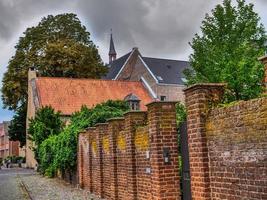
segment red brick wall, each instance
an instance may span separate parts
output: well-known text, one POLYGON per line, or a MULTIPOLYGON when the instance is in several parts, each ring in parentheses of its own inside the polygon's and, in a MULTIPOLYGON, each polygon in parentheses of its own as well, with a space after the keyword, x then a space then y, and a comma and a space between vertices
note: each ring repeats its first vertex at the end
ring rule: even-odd
POLYGON ((109 160, 110 178, 109 176, 110 182, 110 199, 113 200, 118 199, 118 173, 119 173, 117 169, 118 168, 117 161, 117 136, 124 128, 124 119, 122 118, 115 118, 108 121, 108 131, 110 142, 110 156, 109 160))
POLYGON ((138 188, 137 199, 142 199, 146 200, 147 199, 151 199, 152 196, 151 191, 151 172, 149 172, 149 168, 151 171, 150 158, 150 150, 149 145, 150 147, 149 133, 148 126, 139 126, 141 127, 137 127, 135 134, 134 143, 135 141, 135 148, 136 164, 136 168, 137 188, 138 188))
POLYGON ((152 173, 151 174, 151 187, 152 199, 156 199, 173 200, 180 198, 180 182, 178 162, 178 142, 177 135, 176 114, 175 103, 161 103, 155 102, 148 105, 148 122, 150 142, 150 146, 151 156, 150 161, 152 173), (169 162, 165 162, 163 155, 164 149, 168 149, 170 155, 169 162))
POLYGON ((9 151, 10 156, 19 156, 19 143, 20 145, 19 141, 9 141, 9 147, 10 153, 9 151))
POLYGON ((140 189, 140 192, 138 187, 137 189, 137 173, 141 173, 137 171, 137 167, 138 163, 136 161, 136 150, 135 143, 134 139, 135 139, 136 128, 141 125, 143 125, 146 121, 146 112, 137 111, 135 112, 130 112, 125 115, 125 131, 124 129, 126 136, 126 145, 127 165, 127 197, 126 199, 132 200, 137 198, 137 196, 141 191, 140 189))
POLYGON ((117 132, 115 139, 116 143, 116 147, 117 165, 117 179, 118 195, 118 199, 123 200, 121 199, 127 198, 127 171, 128 163, 126 152, 126 135, 124 130, 117 132))
POLYGON ((217 108, 212 110, 207 117, 206 126, 207 141, 209 154, 210 166, 210 175, 212 199, 267 199, 267 98, 263 98, 240 103, 226 108, 217 108))
POLYGON ((92 135, 88 134, 91 133, 95 132, 95 128, 89 128, 86 132, 80 133, 79 137, 78 150, 78 168, 79 184, 81 187, 86 189, 92 192, 93 191, 92 184, 92 149, 90 145, 90 143, 92 135))
POLYGON ((191 87, 185 90, 188 115, 188 136, 190 160, 191 185, 192 195, 192 199, 252 199, 267 199, 267 129, 267 98, 257 99, 245 102, 239 102, 234 105, 221 108, 215 108, 219 101, 223 93, 223 85, 217 84, 200 84, 191 87))
POLYGON ((88 129, 86 133, 79 134, 78 159, 79 181, 80 185, 90 190, 90 184, 92 185, 91 192, 106 199, 137 200, 158 199, 175 200, 180 198, 179 180, 178 157, 177 130, 175 116, 175 103, 167 102, 156 102, 148 105, 148 113, 144 112, 130 112, 124 115, 124 119, 110 119, 107 124, 98 124, 95 129, 88 129), (170 162, 164 164, 163 153, 163 149, 167 147, 169 149, 170 157, 170 162), (91 149, 92 155, 90 159, 90 153, 85 155, 85 149, 91 149))

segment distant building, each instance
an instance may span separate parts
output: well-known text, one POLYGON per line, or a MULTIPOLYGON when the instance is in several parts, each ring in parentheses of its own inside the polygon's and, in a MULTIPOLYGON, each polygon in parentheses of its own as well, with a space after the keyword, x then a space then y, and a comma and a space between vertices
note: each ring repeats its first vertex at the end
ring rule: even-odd
MULTIPOLYGON (((147 110, 145 105, 155 100, 140 81, 118 81, 108 80, 86 79, 63 78, 47 77, 37 77, 35 70, 29 70, 28 94, 27 127, 29 127, 29 119, 34 117, 37 110, 42 107, 46 106, 50 106, 56 110, 61 112, 62 119, 67 121, 72 113, 80 110, 83 105, 91 108, 108 100, 124 100, 128 102, 133 110, 147 110)), ((34 158, 34 154, 31 148, 33 145, 31 141, 27 139, 26 144, 26 162, 28 167, 34 168, 37 164, 34 158)))
POLYGON ((146 57, 142 56, 138 49, 139 48, 133 48, 132 51, 117 59, 116 58, 117 54, 116 53, 112 35, 111 33, 110 43, 109 60, 109 72, 104 79, 116 80, 131 81, 141 81, 143 84, 150 92, 153 96, 153 98, 163 101, 179 101, 184 102, 184 97, 183 90, 185 87, 186 80, 183 71, 188 68, 190 68, 189 62, 185 61, 156 58, 146 57))
POLYGON ((9 156, 19 156, 19 142, 17 141, 11 141, 9 140, 8 131, 8 127, 10 124, 10 122, 3 121, 5 122, 1 123, 0 124, 0 158, 5 158, 9 156))

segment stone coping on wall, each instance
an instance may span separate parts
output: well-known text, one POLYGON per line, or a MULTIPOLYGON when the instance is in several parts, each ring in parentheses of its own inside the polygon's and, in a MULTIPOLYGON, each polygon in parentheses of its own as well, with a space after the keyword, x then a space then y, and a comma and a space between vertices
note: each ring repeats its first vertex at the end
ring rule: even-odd
POLYGON ((109 124, 107 123, 98 123, 94 125, 96 126, 95 127, 103 126, 107 126, 109 124))
POLYGON ((123 121, 125 119, 122 117, 113 117, 115 118, 111 118, 107 120, 107 122, 118 121, 123 121))
POLYGON ((175 104, 179 102, 177 101, 153 101, 149 103, 144 106, 148 106, 146 107, 156 104, 175 104))
POLYGON ((148 112, 144 111, 136 110, 138 111, 129 111, 125 113, 124 112, 124 116, 126 116, 130 114, 136 114, 141 113, 145 114, 148 112))
POLYGON ((90 127, 86 128, 86 131, 95 130, 97 128, 95 127, 90 127))
POLYGON ((262 98, 258 98, 245 101, 243 100, 234 102, 231 104, 227 105, 227 104, 221 107, 216 107, 210 110, 209 115, 226 115, 230 113, 231 112, 241 110, 244 112, 245 111, 247 111, 253 108, 261 108, 259 107, 265 105, 264 110, 267 105, 267 97, 260 97, 262 98))
POLYGON ((226 83, 198 83, 184 89, 184 90, 182 91, 187 92, 191 90, 194 90, 204 88, 220 88, 224 89, 227 85, 226 83))

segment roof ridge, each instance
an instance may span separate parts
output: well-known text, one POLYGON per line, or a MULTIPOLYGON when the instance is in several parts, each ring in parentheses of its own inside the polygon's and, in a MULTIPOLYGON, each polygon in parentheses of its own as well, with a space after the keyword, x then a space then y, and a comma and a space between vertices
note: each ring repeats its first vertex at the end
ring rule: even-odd
POLYGON ((163 60, 176 61, 184 62, 188 62, 190 61, 183 60, 179 60, 164 58, 160 58, 150 57, 142 56, 142 58, 156 59, 163 60))
POLYGON ((37 79, 62 79, 77 80, 81 80, 94 81, 111 82, 130 82, 137 83, 141 83, 141 81, 136 81, 120 80, 115 80, 105 79, 101 79, 85 78, 80 78, 64 77, 50 77, 40 76, 42 77, 37 77, 37 79))

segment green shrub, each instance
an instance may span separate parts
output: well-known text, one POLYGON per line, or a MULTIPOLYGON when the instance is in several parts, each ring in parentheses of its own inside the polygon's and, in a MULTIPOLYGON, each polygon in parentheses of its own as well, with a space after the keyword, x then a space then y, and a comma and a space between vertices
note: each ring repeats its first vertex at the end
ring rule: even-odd
POLYGON ((52 135, 57 135, 61 132, 63 127, 63 123, 60 119, 60 112, 55 112, 53 108, 49 106, 47 106, 40 109, 36 112, 35 118, 31 119, 30 120, 29 128, 28 131, 29 135, 29 139, 33 141, 34 145, 33 149, 35 154, 35 159, 39 162, 40 158, 39 157, 40 153, 39 152, 39 148, 43 141, 44 141, 52 135))
POLYGON ((56 135, 51 135, 45 140, 41 143, 40 148, 38 152, 39 162, 39 168, 40 172, 50 177, 53 177, 59 169, 62 172, 67 171, 71 173, 76 169, 77 157, 78 134, 83 130, 89 127, 93 126, 97 123, 104 123, 108 119, 114 117, 121 117, 125 112, 129 110, 128 105, 123 101, 112 101, 110 100, 106 102, 95 106, 94 108, 90 109, 84 106, 82 107, 80 111, 75 113, 72 115, 70 124, 62 130, 60 134, 56 135))

